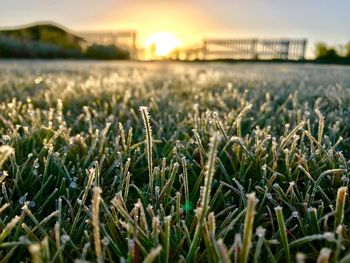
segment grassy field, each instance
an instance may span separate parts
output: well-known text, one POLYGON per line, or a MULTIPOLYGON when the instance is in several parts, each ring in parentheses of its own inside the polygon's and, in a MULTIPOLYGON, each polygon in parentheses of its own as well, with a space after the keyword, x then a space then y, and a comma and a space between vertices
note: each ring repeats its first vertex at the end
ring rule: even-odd
POLYGON ((0 184, 0 262, 117 262, 316 262, 350 262, 350 209, 348 197, 350 145, 350 68, 306 65, 223 64, 109 63, 57 62, 11 62, 0 62, 0 184))

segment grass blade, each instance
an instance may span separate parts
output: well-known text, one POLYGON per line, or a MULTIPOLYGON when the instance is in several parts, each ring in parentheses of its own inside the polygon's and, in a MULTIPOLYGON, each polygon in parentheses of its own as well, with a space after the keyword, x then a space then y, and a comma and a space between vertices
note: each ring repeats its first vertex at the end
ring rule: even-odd
POLYGON ((280 236, 282 243, 283 247, 287 262, 290 263, 291 259, 290 255, 289 246, 288 242, 286 229, 282 212, 282 207, 279 206, 274 208, 276 213, 279 230, 280 236))

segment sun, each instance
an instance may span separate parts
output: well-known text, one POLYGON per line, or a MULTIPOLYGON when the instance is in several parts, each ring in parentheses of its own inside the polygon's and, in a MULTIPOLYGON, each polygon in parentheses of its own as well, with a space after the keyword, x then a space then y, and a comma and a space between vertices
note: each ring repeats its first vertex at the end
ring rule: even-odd
POLYGON ((153 49, 152 52, 153 53, 158 56, 165 56, 169 54, 169 53, 180 45, 180 40, 174 35, 168 32, 159 32, 151 34, 145 41, 145 46, 149 49, 153 49))

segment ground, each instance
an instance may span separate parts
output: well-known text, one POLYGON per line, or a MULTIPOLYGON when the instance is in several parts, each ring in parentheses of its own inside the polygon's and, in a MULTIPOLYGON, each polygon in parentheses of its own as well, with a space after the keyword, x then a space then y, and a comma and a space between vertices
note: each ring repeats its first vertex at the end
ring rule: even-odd
POLYGON ((349 179, 350 67, 337 66, 297 65, 287 64, 161 63, 50 62, 8 61, 0 63, 0 160, 2 191, 0 195, 0 257, 2 261, 67 262, 110 262, 126 260, 130 262, 179 262, 296 262, 323 260, 349 262, 349 213, 347 189, 349 179))

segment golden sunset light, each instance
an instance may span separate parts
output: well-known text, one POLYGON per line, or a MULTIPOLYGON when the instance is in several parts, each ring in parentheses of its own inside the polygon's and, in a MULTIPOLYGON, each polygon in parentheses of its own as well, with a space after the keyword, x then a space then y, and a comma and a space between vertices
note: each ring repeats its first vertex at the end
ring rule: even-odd
POLYGON ((106 263, 121 262, 176 263, 237 262, 296 263, 313 262, 350 263, 350 0, 299 0, 289 1, 263 0, 59 0, 0 0, 0 186, 0 263, 13 262, 106 263))
POLYGON ((181 43, 181 41, 174 35, 168 32, 158 32, 152 34, 146 39, 145 44, 146 48, 151 52, 149 53, 155 53, 155 55, 160 56, 164 56, 168 55, 171 51, 178 47, 181 43))

